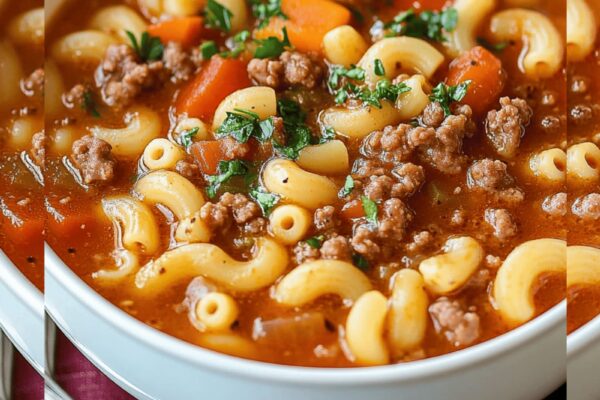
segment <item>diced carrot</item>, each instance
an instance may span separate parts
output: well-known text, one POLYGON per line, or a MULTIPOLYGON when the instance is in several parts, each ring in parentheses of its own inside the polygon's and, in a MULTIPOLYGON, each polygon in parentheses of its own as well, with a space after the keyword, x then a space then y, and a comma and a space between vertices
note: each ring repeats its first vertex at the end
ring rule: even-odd
POLYGON ((18 245, 32 245, 41 243, 43 239, 44 219, 36 216, 25 216, 13 221, 4 220, 0 227, 0 229, 7 238, 12 242, 18 245))
POLYGON ((358 200, 353 201, 348 203, 344 205, 341 211, 341 216, 345 219, 351 219, 360 218, 365 216, 364 207, 363 209, 362 201, 358 200))
POLYGON ((482 47, 478 46, 462 54, 450 63, 447 79, 447 85, 456 85, 471 79, 471 83, 467 93, 461 103, 470 105, 475 114, 480 114, 488 110, 490 106, 496 102, 500 95, 505 85, 505 73, 502 67, 502 62, 489 51, 482 47))
POLYGON ((225 153, 221 145, 221 141, 200 141, 192 144, 191 148, 191 152, 194 158, 198 161, 199 167, 202 173, 212 175, 216 174, 219 162, 225 159, 225 153))
POLYGON ((321 46, 323 38, 327 32, 336 27, 350 23, 351 18, 351 14, 348 9, 330 0, 282 0, 281 9, 288 19, 279 18, 272 18, 267 26, 254 34, 257 39, 262 39, 272 36, 282 39, 282 28, 286 27, 290 41, 294 47, 301 51, 305 52, 312 51, 317 52, 321 51, 321 46))
POLYGON ((190 46, 198 44, 201 38, 203 30, 203 18, 195 15, 190 17, 180 17, 162 21, 148 27, 148 33, 152 36, 158 37, 165 44, 170 41, 178 42, 185 46, 190 46))
POLYGON ((246 63, 236 59, 225 59, 218 56, 213 56, 209 62, 195 78, 185 87, 181 91, 177 99, 177 103, 176 108, 179 113, 186 113, 191 117, 197 117, 203 119, 210 119, 221 101, 230 94, 237 90, 247 87, 251 85, 246 68, 246 63))

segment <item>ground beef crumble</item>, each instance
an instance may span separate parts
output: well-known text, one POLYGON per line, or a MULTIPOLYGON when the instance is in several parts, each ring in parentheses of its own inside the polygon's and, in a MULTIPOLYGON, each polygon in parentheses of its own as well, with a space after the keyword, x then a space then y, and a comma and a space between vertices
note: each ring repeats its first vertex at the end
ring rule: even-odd
POLYGON ((515 187, 515 182, 513 177, 508 174, 507 169, 507 165, 501 161, 489 159, 482 159, 474 162, 469 169, 467 175, 467 185, 472 190, 480 190, 492 195, 498 201, 504 202, 508 204, 515 204, 521 202, 524 198, 524 194, 520 189, 515 187))
POLYGON ((600 219, 600 193, 591 193, 587 195, 576 199, 571 208, 573 213, 580 218, 585 221, 589 221, 596 220, 600 219))
POLYGON ((309 89, 316 87, 321 81, 323 74, 323 68, 314 56, 307 54, 291 51, 285 51, 276 59, 252 59, 248 65, 248 73, 251 79, 258 84, 278 88, 285 86, 299 85, 309 89))
POLYGON ((44 130, 36 133, 32 136, 31 149, 31 156, 34 161, 36 165, 43 168, 45 166, 46 154, 46 142, 47 138, 44 130))
POLYGON ((517 226, 512 216, 508 210, 504 209, 497 209, 489 208, 485 210, 485 219, 487 223, 491 225, 494 230, 494 234, 498 239, 502 240, 506 240, 516 235, 518 230, 517 226))
POLYGON ((474 311, 464 311, 459 302, 442 296, 429 306, 429 312, 432 317, 436 331, 443 334, 447 340, 457 347, 461 347, 471 344, 476 341, 480 334, 480 318, 474 311))
POLYGON ((320 231, 327 231, 332 230, 339 226, 340 222, 337 218, 336 211, 335 207, 329 205, 316 209, 314 215, 314 224, 316 228, 320 231))
POLYGON ((23 92, 28 96, 40 96, 44 93, 45 73, 44 68, 38 68, 31 73, 28 77, 23 80, 22 84, 23 92))
POLYGON ((553 217, 561 217, 567 215, 567 193, 561 192, 547 197, 543 200, 542 205, 542 210, 549 215, 553 217))
POLYGON ((113 157, 111 152, 112 146, 104 140, 96 138, 90 134, 74 142, 72 146, 72 159, 74 164, 80 171, 83 181, 87 184, 106 182, 111 181, 114 177, 114 173, 116 166, 116 162, 113 157))
POLYGON ((208 202, 203 205, 200 211, 200 216, 205 223, 213 230, 219 230, 223 232, 232 226, 233 221, 238 225, 242 225, 244 233, 257 234, 263 232, 266 227, 267 223, 266 219, 262 217, 262 213, 259 206, 245 195, 240 193, 234 194, 227 192, 222 195, 217 203, 208 202))
POLYGON ((317 260, 320 256, 320 250, 311 246, 307 242, 301 241, 293 248, 294 258, 295 262, 299 265, 308 262, 317 260))
POLYGON ((500 100, 501 110, 490 110, 487 115, 485 126, 487 136, 499 155, 509 158, 514 157, 519 146, 521 138, 525 132, 525 128, 530 122, 533 112, 525 100, 517 98, 502 97, 500 100))
POLYGON ((323 259, 332 259, 337 260, 350 261, 352 256, 351 247, 349 241, 346 237, 337 235, 330 238, 324 241, 320 249, 320 254, 323 259))

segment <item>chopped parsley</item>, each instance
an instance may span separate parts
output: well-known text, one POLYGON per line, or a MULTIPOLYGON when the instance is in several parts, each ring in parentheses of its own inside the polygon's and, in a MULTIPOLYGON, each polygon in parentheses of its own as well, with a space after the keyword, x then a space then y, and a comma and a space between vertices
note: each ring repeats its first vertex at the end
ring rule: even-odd
POLYGON ((469 85, 471 84, 471 80, 467 80, 455 86, 449 86, 442 82, 432 89, 432 93, 429 97, 431 101, 439 103, 444 111, 446 117, 451 114, 450 105, 451 103, 460 101, 464 98, 467 93, 469 85))
POLYGON ((291 47, 286 27, 283 27, 282 31, 283 35, 283 40, 280 41, 278 37, 272 36, 266 38, 261 40, 255 40, 258 45, 255 51, 254 56, 256 58, 262 59, 267 58, 272 58, 280 56, 285 50, 287 48, 291 47))
POLYGON ((234 176, 245 176, 249 170, 248 165, 244 161, 238 160, 233 160, 229 161, 225 160, 219 162, 217 170, 217 175, 210 175, 206 177, 208 184, 206 191, 209 198, 214 198, 221 184, 226 182, 234 176))
POLYGON ((97 109, 97 104, 93 98, 93 94, 90 90, 86 90, 83 94, 83 100, 81 104, 81 108, 85 110, 87 113, 95 118, 100 118, 101 116, 97 109))
POLYGON ((277 152, 286 157, 292 159, 298 158, 300 151, 305 147, 311 144, 312 140, 312 131, 305 122, 306 115, 302 110, 299 104, 292 100, 286 99, 280 99, 277 103, 278 114, 283 118, 284 131, 286 140, 284 145, 274 140, 272 145, 277 152))
POLYGON ((221 4, 214 0, 208 0, 206 7, 205 14, 206 22, 208 27, 223 30, 221 31, 230 32, 231 30, 231 18, 233 14, 230 10, 221 4))
POLYGON ((264 215, 268 215, 276 204, 279 202, 280 198, 277 194, 271 193, 266 191, 263 187, 259 186, 251 189, 249 193, 251 198, 255 200, 261 209, 264 215))
POLYGON ((140 39, 139 43, 135 36, 132 32, 127 30, 126 33, 131 43, 132 47, 139 57, 145 62, 158 60, 162 58, 164 48, 159 38, 150 36, 148 32, 143 32, 140 39))
POLYGON ((364 81, 365 77, 365 71, 361 67, 353 66, 349 69, 342 66, 333 66, 331 69, 327 84, 330 90, 334 91, 339 88, 342 78, 345 77, 352 80, 360 81, 364 81))
POLYGON ((369 264, 365 257, 363 255, 356 253, 355 252, 352 256, 352 261, 354 265, 358 268, 362 270, 365 270, 369 268, 369 264))
POLYGON ((227 58, 237 58, 246 48, 246 42, 250 36, 250 32, 248 30, 244 30, 233 36, 232 41, 232 46, 231 50, 220 53, 221 56, 227 58))
POLYGON ((341 190, 339 192, 338 196, 341 198, 347 197, 353 190, 355 186, 354 180, 353 179, 351 175, 348 175, 346 178, 345 183, 341 190))
POLYGON ((200 47, 200 51, 204 60, 207 60, 211 58, 211 57, 219 52, 219 50, 215 42, 216 41, 209 40, 211 41, 206 41, 201 44, 200 47))
POLYGON ((378 76, 385 76, 385 69, 383 64, 381 60, 379 59, 375 59, 374 64, 374 73, 378 76))
POLYGON ((322 129, 321 135, 318 141, 318 144, 322 144, 327 142, 336 138, 336 134, 334 129, 329 126, 322 129))
POLYGON ((194 127, 194 128, 187 130, 183 131, 180 135, 180 142, 186 149, 190 147, 191 146, 193 142, 193 138, 199 131, 199 127, 194 127))
POLYGON ((495 53, 497 53, 501 52, 505 49, 510 45, 510 41, 504 41, 497 43, 492 43, 490 42, 486 39, 482 37, 477 37, 477 43, 487 49, 495 53))
POLYGON ((454 8, 450 7, 440 11, 433 11, 427 10, 417 14, 413 9, 406 10, 400 13, 390 22, 383 25, 388 32, 387 36, 408 36, 428 39, 439 42, 448 41, 443 32, 451 32, 455 30, 458 20, 458 11, 454 8))
POLYGON ((239 143, 246 143, 252 136, 261 142, 269 140, 273 134, 274 126, 272 118, 268 118, 264 120, 260 120, 258 114, 247 110, 238 109, 234 109, 234 112, 227 112, 227 117, 220 127, 216 131, 217 137, 223 137, 229 135, 236 139, 239 143))
POLYGON ((265 27, 268 25, 270 18, 275 17, 280 17, 287 20, 287 16, 283 12, 281 8, 281 0, 267 0, 266 3, 260 0, 251 0, 252 8, 252 12, 254 16, 259 22, 258 28, 260 29, 265 27))
POLYGON ((378 220, 378 210, 377 205, 374 201, 363 195, 361 198, 362 205, 367 221, 373 224, 377 224, 378 220))
POLYGON ((319 235, 310 238, 305 241, 307 244, 313 248, 318 249, 321 247, 323 242, 325 238, 324 235, 319 235))
POLYGON ((381 100, 387 100, 393 103, 395 102, 400 94, 405 93, 412 89, 402 82, 393 85, 387 78, 382 80, 378 81, 374 90, 372 90, 366 87, 360 90, 357 97, 363 101, 377 108, 382 108, 381 100))

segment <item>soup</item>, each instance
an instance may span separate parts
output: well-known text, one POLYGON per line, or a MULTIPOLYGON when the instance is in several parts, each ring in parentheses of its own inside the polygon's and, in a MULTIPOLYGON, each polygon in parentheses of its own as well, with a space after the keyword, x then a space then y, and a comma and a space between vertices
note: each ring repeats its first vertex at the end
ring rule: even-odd
MULTIPOLYGON (((390 2, 309 0, 272 2, 209 1, 201 6, 194 2, 96 1, 69 3, 49 28, 46 78, 55 90, 46 92, 47 176, 48 242, 81 278, 118 307, 143 322, 192 344, 243 357, 282 364, 327 367, 347 367, 405 362, 445 354, 494 338, 538 316, 565 298, 567 233, 563 220, 566 213, 567 83, 573 80, 565 75, 565 1, 545 2, 530 10, 496 7, 489 1, 398 1, 390 2), (534 33, 521 27, 535 25, 534 33)), ((593 251, 598 242, 581 243, 577 232, 571 241, 593 251)), ((597 230, 593 221, 580 223, 597 230)))

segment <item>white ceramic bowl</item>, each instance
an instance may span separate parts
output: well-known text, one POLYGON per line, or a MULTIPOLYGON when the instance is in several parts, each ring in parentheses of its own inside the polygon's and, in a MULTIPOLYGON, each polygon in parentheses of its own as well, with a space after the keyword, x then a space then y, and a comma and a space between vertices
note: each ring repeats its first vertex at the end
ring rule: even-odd
POLYGON ((567 337, 567 367, 568 383, 567 387, 569 400, 595 400, 600 399, 600 381, 599 377, 600 361, 600 315, 567 337))
POLYGON ((44 369, 44 299, 43 295, 14 265, 2 251, 0 251, 0 326, 14 345, 39 373, 43 375, 44 369))
POLYGON ((240 359, 197 347, 165 334, 138 321, 111 304, 80 280, 47 245, 45 254, 46 266, 46 305, 49 315, 82 352, 99 368, 127 391, 141 399, 197 399, 230 400, 237 397, 252 400, 276 399, 297 400, 388 400, 393 398, 412 399, 478 399, 541 399, 566 380, 565 331, 566 327, 564 302, 532 321, 500 337, 455 353, 412 363, 369 368, 325 369, 283 366, 240 359))

